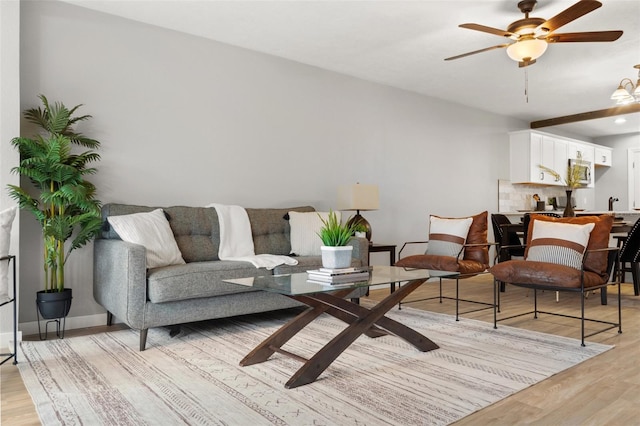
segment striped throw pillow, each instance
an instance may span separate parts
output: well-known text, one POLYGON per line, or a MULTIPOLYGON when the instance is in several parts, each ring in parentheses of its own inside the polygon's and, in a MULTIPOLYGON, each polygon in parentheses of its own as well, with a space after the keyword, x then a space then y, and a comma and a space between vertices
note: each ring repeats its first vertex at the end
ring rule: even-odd
POLYGON ((595 225, 594 223, 584 224, 585 225, 551 222, 534 220, 531 240, 526 260, 553 263, 581 269, 582 264, 585 251, 589 241, 590 234, 595 225))
POLYGON ((473 220, 471 217, 465 218, 443 218, 435 216, 430 216, 430 222, 429 243, 425 254, 432 255, 448 256, 457 257, 465 244, 466 238, 473 220))

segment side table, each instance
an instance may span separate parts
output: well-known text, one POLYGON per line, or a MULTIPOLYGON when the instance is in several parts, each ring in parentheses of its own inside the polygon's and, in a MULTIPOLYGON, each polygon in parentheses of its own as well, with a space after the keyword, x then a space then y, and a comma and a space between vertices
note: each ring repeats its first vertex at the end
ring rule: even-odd
MULTIPOLYGON (((389 252, 389 266, 394 266, 396 259, 396 251, 397 247, 396 245, 371 243, 369 246, 369 256, 368 263, 371 264, 370 257, 370 253, 377 252, 389 252)), ((391 292, 394 292, 396 287, 395 282, 389 284, 390 286, 391 292)))

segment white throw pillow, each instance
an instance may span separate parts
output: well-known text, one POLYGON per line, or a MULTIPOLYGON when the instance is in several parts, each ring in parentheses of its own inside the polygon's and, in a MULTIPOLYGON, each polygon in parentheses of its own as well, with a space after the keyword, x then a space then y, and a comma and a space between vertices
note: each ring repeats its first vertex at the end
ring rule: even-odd
POLYGON ((118 234, 122 240, 136 244, 143 245, 146 249, 146 256, 147 268, 154 268, 158 267, 185 263, 175 240, 173 233, 162 209, 157 209, 147 213, 137 213, 128 215, 112 216, 108 216, 108 221, 118 234))
MULTIPOLYGON (((321 252, 320 247, 322 246, 322 242, 318 234, 323 225, 321 218, 328 221, 329 212, 301 212, 289 211, 289 215, 291 248, 291 253, 300 256, 320 256, 321 252)), ((335 212, 339 222, 341 218, 340 212, 335 212)))
POLYGON ((462 218, 443 218, 435 216, 430 216, 429 239, 429 243, 427 249, 426 254, 433 255, 457 257, 464 245, 467 237, 468 232, 473 221, 472 217, 462 218))
MULTIPOLYGON (((8 256, 10 251, 11 228, 18 208, 14 206, 0 212, 0 257, 8 256)), ((0 299, 8 298, 8 262, 2 261, 0 264, 0 299)))
POLYGON ((527 254, 526 260, 553 263, 572 267, 577 269, 581 269, 584 253, 588 245, 590 234, 596 224, 592 223, 584 224, 585 225, 534 220, 531 241, 527 254))

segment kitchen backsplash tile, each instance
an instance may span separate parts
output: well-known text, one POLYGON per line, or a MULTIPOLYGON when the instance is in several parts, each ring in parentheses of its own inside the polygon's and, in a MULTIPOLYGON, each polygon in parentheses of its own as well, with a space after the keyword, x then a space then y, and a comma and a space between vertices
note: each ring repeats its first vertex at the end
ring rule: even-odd
MULTIPOLYGON (((498 187, 498 212, 515 212, 519 210, 535 210, 536 204, 533 195, 537 193, 541 201, 547 202, 550 197, 566 197, 565 188, 563 187, 546 186, 523 184, 513 184, 508 180, 499 180, 498 187)), ((590 188, 580 188, 572 192, 576 203, 576 208, 589 210, 593 209, 594 201, 594 189, 590 188)), ((564 205, 558 204, 558 209, 563 211, 564 205)))

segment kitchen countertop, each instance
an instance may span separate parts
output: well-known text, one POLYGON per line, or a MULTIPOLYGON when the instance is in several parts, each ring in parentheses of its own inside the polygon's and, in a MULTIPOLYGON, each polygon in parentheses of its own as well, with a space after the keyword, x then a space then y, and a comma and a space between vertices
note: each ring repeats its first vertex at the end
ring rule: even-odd
MULTIPOLYGON (((615 216, 624 215, 640 215, 640 210, 622 211, 613 211, 591 210, 582 210, 578 209, 574 211, 579 215, 590 214, 598 215, 605 214, 610 214, 615 216)), ((528 210, 524 211, 508 212, 499 212, 500 214, 509 215, 521 215, 525 213, 554 213, 562 215, 564 209, 561 210, 543 211, 528 210)))

